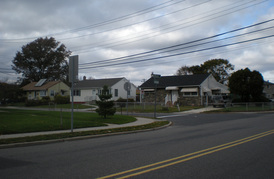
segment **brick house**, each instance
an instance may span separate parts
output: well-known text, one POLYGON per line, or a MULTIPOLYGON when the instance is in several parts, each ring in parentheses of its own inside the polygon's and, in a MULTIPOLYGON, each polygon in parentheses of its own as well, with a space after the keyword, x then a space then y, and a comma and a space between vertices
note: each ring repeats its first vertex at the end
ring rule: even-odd
POLYGON ((215 95, 227 95, 230 93, 228 87, 216 81, 216 79, 210 74, 197 74, 193 75, 173 76, 163 76, 159 79, 159 83, 156 87, 153 77, 146 81, 140 86, 142 97, 142 102, 153 102, 155 99, 155 89, 157 89, 157 97, 156 101, 160 103, 164 103, 165 105, 170 106, 177 104, 184 105, 184 106, 193 105, 198 106, 203 105, 207 105, 211 97, 215 95))

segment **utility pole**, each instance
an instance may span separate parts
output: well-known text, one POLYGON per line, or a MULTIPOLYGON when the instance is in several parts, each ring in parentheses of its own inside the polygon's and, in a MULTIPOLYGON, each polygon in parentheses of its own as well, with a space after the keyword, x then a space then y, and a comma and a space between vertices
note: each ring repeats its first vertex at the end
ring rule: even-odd
POLYGON ((78 75, 78 55, 74 55, 76 56, 70 56, 69 59, 69 80, 71 83, 71 103, 72 101, 71 106, 71 132, 73 132, 73 121, 74 105, 74 84, 76 79, 77 81, 78 75))

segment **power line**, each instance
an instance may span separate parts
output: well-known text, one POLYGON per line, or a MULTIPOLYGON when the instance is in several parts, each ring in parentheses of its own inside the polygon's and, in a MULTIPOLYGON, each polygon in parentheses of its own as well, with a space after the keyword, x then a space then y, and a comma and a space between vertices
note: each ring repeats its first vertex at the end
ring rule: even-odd
MULTIPOLYGON (((141 15, 155 11, 170 6, 180 3, 184 2, 186 0, 182 0, 175 2, 173 2, 174 0, 170 0, 170 1, 165 2, 148 8, 129 14, 115 18, 105 21, 101 22, 91 25, 78 28, 60 32, 44 35, 44 37, 49 36, 64 35, 64 33, 77 32, 92 28, 99 27, 105 25, 110 24, 124 20, 141 15), (174 3, 168 4, 171 2, 172 2, 174 3)), ((23 38, 13 39, 0 39, 1 40, 25 40, 29 39, 38 38, 38 36, 34 37, 23 38)), ((39 37, 41 37, 40 35, 39 37)))
POLYGON ((205 51, 219 48, 226 47, 234 45, 236 45, 253 41, 260 40, 268 38, 274 37, 274 35, 268 35, 270 36, 259 37, 261 38, 256 38, 252 39, 229 44, 221 45, 213 47, 207 48, 196 50, 194 50, 186 52, 180 53, 169 55, 158 57, 145 59, 132 61, 126 62, 117 63, 113 64, 105 65, 101 65, 90 67, 84 67, 78 69, 86 69, 97 68, 110 66, 114 66, 128 64, 142 62, 146 61, 150 61, 159 59, 172 57, 182 55, 193 53, 205 51))
MULTIPOLYGON (((203 38, 196 40, 171 46, 158 49, 145 52, 135 54, 122 57, 112 59, 101 61, 91 62, 87 63, 79 64, 79 66, 84 65, 94 64, 99 63, 105 63, 119 60, 124 59, 126 59, 134 57, 139 57, 142 55, 158 52, 165 50, 190 44, 194 43, 199 42, 213 38, 225 35, 231 33, 246 29, 260 25, 268 23, 274 21, 274 19, 269 19, 271 20, 268 20, 251 25, 236 29, 222 33, 208 37, 203 38)), ((262 29, 250 32, 244 33, 247 34, 254 32, 257 32, 268 29, 269 28, 266 28, 262 29)), ((209 43, 211 42, 207 42, 205 43, 209 43)), ((274 27, 272 26, 273 27, 268 27, 270 28, 274 27)))
POLYGON ((80 35, 75 37, 61 38, 59 39, 62 40, 69 40, 73 39, 80 38, 88 36, 96 35, 112 31, 120 29, 127 27, 132 26, 146 22, 158 19, 172 14, 176 13, 192 8, 206 3, 211 1, 213 0, 206 0, 208 1, 201 2, 188 7, 184 8, 174 11, 170 12, 171 13, 166 13, 162 15, 158 16, 148 19, 142 21, 129 24, 119 27, 117 27, 110 29, 98 32, 90 33, 91 34, 80 35))
MULTIPOLYGON (((218 12, 209 14, 210 15, 203 16, 195 20, 195 21, 200 20, 204 20, 187 26, 179 27, 180 26, 184 24, 194 23, 194 20, 186 22, 184 22, 180 24, 176 24, 175 26, 162 28, 170 24, 159 26, 163 29, 158 29, 162 31, 166 30, 170 30, 166 32, 163 32, 160 34, 154 32, 145 34, 130 38, 125 39, 127 40, 122 40, 110 43, 105 44, 101 43, 103 45, 93 44, 97 49, 100 48, 106 47, 108 48, 117 46, 124 45, 143 40, 148 40, 146 39, 158 36, 175 31, 180 30, 184 28, 196 25, 227 15, 244 9, 249 8, 264 2, 268 1, 269 0, 264 0, 257 3, 246 6, 248 3, 255 1, 254 0, 247 2, 238 5, 234 3, 229 5, 229 6, 234 5, 233 7, 223 10, 220 10, 220 8, 214 10, 218 10, 218 12), (232 9, 233 11, 222 14, 216 17, 208 18, 210 19, 204 19, 215 15, 217 15, 226 11, 230 11, 232 9), (238 7, 244 6, 246 7, 244 7, 240 8, 238 7), (237 8, 239 9, 234 10, 235 8, 237 8), (129 41, 129 40, 133 40, 134 41, 129 41)), ((86 52, 90 52, 94 51, 96 50, 90 50, 90 47, 86 52)), ((86 49, 82 49, 80 50, 72 50, 75 52, 84 50, 86 49)), ((150 29, 151 30, 156 30, 160 27, 156 27, 158 28, 150 29)), ((176 22, 178 22, 183 20, 185 19, 181 19, 176 22)), ((81 52, 81 53, 85 53, 85 52, 81 52)), ((213 10, 209 11, 212 12, 212 11, 213 10)))

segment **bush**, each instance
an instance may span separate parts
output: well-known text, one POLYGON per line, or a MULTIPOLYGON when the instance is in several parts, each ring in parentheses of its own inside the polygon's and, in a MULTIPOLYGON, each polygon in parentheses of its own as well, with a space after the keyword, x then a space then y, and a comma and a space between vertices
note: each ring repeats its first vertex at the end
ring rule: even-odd
POLYGON ((46 96, 42 97, 41 101, 40 101, 42 105, 47 104, 51 101, 49 96, 46 96))
POLYGON ((56 95, 54 98, 54 102, 58 104, 66 104, 70 103, 70 98, 71 97, 67 96, 56 95))
POLYGON ((25 105, 26 106, 37 106, 42 105, 42 101, 40 100, 26 100, 25 105))
MULTIPOLYGON (((127 102, 127 99, 119 98, 119 99, 115 101, 117 102, 127 102)), ((130 98, 129 97, 128 102, 134 102, 134 99, 130 98)))

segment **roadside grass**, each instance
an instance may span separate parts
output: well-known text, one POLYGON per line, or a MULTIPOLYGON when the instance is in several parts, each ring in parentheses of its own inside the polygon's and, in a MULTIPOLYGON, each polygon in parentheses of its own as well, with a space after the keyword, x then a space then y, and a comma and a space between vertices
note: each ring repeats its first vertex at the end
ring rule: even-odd
MULTIPOLYGON (((0 134, 26 133, 30 132, 49 131, 71 129, 71 112, 49 111, 22 110, 14 109, 6 109, 2 108, 0 111, 0 134)), ((101 126, 105 126, 109 123, 114 124, 122 124, 136 121, 136 118, 131 116, 115 115, 106 119, 104 119, 96 113, 74 112, 74 122, 73 124, 74 128, 96 127, 101 126)))
MULTIPOLYGON (((60 108, 65 109, 71 109, 71 105, 70 103, 66 104, 61 104, 49 103, 48 105, 44 105, 34 106, 28 107, 31 108, 36 108, 55 109, 53 108, 62 109, 60 108)), ((83 109, 94 108, 94 105, 78 104, 74 104, 74 109, 83 109)), ((26 103, 12 103, 10 104, 4 105, 7 106, 24 107, 26 107, 25 104, 26 103)))
POLYGON ((65 133, 55 134, 45 135, 26 137, 17 138, 5 139, 0 139, 0 145, 6 144, 21 143, 39 141, 51 140, 62 139, 72 138, 74 137, 87 136, 106 135, 114 133, 118 134, 124 132, 130 132, 135 131, 148 129, 160 127, 165 125, 169 124, 169 121, 157 121, 149 124, 138 126, 127 127, 111 129, 100 130, 88 131, 81 132, 65 133))
MULTIPOLYGON (((62 109, 60 108, 65 109, 71 109, 71 104, 55 104, 54 103, 47 105, 35 106, 35 108, 48 108, 53 109, 55 108, 62 109)), ((74 104, 74 109, 83 109, 94 108, 94 106, 83 104, 74 104)))

